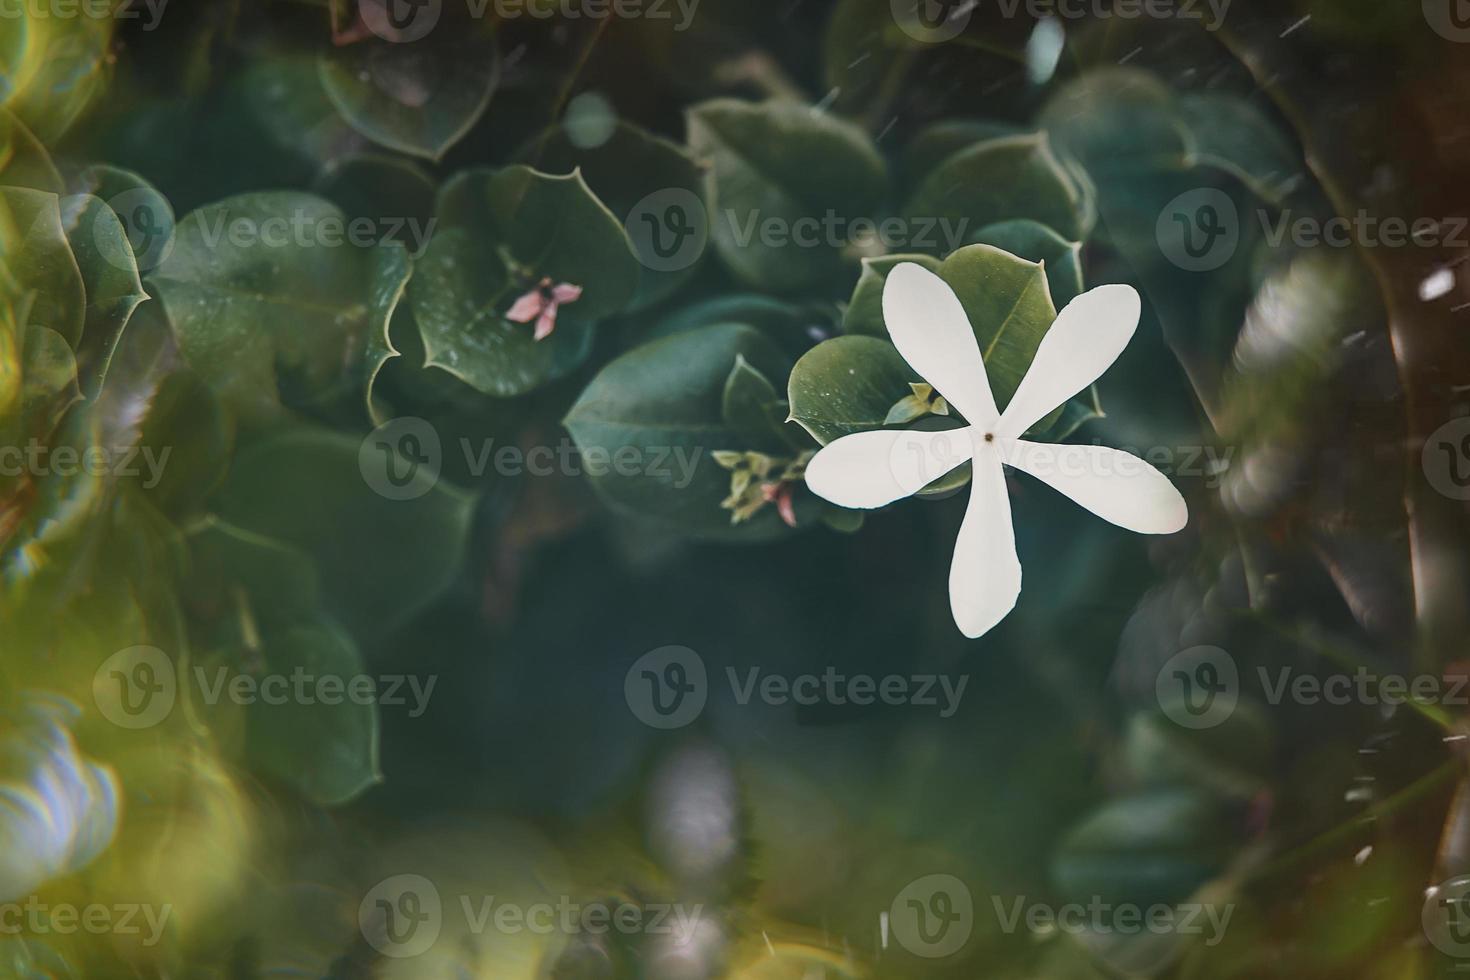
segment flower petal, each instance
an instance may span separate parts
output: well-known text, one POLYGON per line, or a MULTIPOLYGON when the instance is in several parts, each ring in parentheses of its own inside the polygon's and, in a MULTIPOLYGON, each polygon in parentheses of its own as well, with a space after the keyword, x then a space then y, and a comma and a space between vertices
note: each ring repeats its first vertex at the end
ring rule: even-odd
POLYGON ((541 313, 548 302, 538 289, 533 289, 519 297, 511 307, 504 315, 505 319, 513 322, 526 323, 534 319, 541 313))
POLYGON ((1021 568, 1016 552, 1008 494, 998 452, 992 445, 982 445, 976 452, 971 494, 964 519, 957 538, 949 580, 951 607, 957 625, 967 637, 976 638, 987 632, 1003 619, 1015 605, 1021 586, 1021 568))
POLYGON ((912 494, 969 459, 973 451, 970 429, 953 429, 944 431, 880 430, 853 434, 837 439, 819 451, 809 462, 805 471, 806 482, 814 493, 840 506, 861 509, 880 507, 912 494))
POLYGON ((533 340, 540 341, 551 335, 555 327, 558 310, 558 305, 555 301, 547 304, 537 319, 533 340))
POLYGON ((891 339, 908 364, 945 397, 973 425, 989 426, 998 416, 976 337, 958 297, 942 279, 915 263, 899 263, 888 273, 882 300, 884 317, 891 339))
POLYGON ((1137 533, 1166 534, 1177 532, 1186 525, 1188 518, 1186 501, 1167 477, 1142 459, 1122 451, 1102 446, 1041 444, 1017 440, 1007 446, 1006 462, 1034 476, 1105 520, 1137 533))
POLYGON ((551 298, 558 303, 571 303, 577 301, 582 295, 583 287, 569 283, 560 283, 551 289, 551 298))
POLYGON ((1012 398, 997 428, 1001 438, 1015 438, 1098 378, 1119 356, 1135 332, 1140 312, 1140 299, 1134 288, 1124 285, 1103 285, 1077 296, 1063 309, 1042 340, 1031 365, 1012 398))

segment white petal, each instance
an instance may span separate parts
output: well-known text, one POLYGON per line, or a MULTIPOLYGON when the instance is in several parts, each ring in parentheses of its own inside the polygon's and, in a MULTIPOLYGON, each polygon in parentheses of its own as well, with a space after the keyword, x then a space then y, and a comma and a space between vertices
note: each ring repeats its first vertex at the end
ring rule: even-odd
POLYGON ((1102 375, 1126 347, 1138 324, 1141 299, 1132 287, 1124 285, 1104 285, 1081 294, 1065 306, 1041 342, 1032 363, 1008 405, 997 430, 1001 438, 1015 438, 1102 375))
POLYGON ((977 448, 970 500, 956 543, 949 580, 952 611, 957 625, 966 636, 973 638, 983 635, 1004 618, 1015 605, 1021 586, 1021 567, 1016 553, 1008 494, 998 452, 992 444, 977 448))
POLYGON ((912 494, 969 459, 973 451, 970 429, 962 428, 944 431, 882 430, 854 434, 837 439, 819 451, 808 463, 804 478, 814 493, 840 506, 865 509, 880 507, 912 494))
POLYGON ((1184 498, 1165 475, 1138 457, 1115 449, 1100 446, 1040 444, 1017 440, 1006 446, 1006 462, 1034 476, 1105 520, 1137 533, 1162 534, 1173 533, 1183 528, 1189 519, 1184 498))
POLYGON ((939 277, 915 263, 899 263, 887 274, 882 300, 884 317, 891 339, 908 364, 945 397, 973 425, 989 426, 998 416, 977 341, 963 307, 953 290, 939 277))

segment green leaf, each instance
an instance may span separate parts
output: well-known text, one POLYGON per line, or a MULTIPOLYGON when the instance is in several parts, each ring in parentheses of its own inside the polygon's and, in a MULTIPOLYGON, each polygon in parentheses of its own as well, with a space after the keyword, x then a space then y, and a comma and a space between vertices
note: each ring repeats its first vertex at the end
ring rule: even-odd
POLYGON ((430 469, 398 458, 395 463, 411 472, 411 486, 420 494, 410 499, 389 500, 369 487, 359 439, 301 427, 265 439, 240 451, 216 500, 216 513, 232 524, 298 548, 313 558, 319 570, 329 611, 361 637, 375 637, 410 618, 452 582, 459 565, 476 499, 432 475, 430 469))
MULTIPOLYGON (((0 184, 60 194, 64 188, 63 181, 44 146, 16 116, 0 107, 0 184)), ((3 84, 3 64, 0 64, 0 84, 3 84)))
MULTIPOLYGON (((562 125, 547 131, 519 154, 518 159, 541 170, 558 173, 579 170, 591 190, 626 227, 646 216, 634 210, 654 195, 667 196, 683 191, 698 199, 704 183, 700 169, 684 148, 631 124, 619 121, 608 140, 592 148, 574 146, 562 125)), ((698 268, 697 260, 682 268, 664 272, 645 263, 641 271, 638 291, 629 308, 636 310, 652 305, 673 294, 698 268)))
POLYGON ((101 198, 90 194, 74 194, 62 200, 62 223, 83 280, 86 301, 83 332, 77 349, 83 394, 92 399, 98 392, 123 331, 137 306, 147 298, 126 229, 113 209, 101 198))
MULTIPOLYGON (((954 289, 966 311, 985 360, 988 378, 998 406, 1004 407, 1030 365, 1040 341, 1057 316, 1049 294, 1048 278, 1041 266, 984 243, 963 247, 937 265, 931 260, 918 263, 932 269, 954 289)), ((864 270, 843 324, 850 331, 887 337, 881 317, 881 289, 891 268, 910 257, 896 256, 864 262, 864 270)), ((890 407, 907 392, 900 385, 878 411, 870 404, 860 418, 881 422, 890 407)), ((835 375, 803 393, 810 406, 815 391, 837 389, 835 375)), ((886 343, 876 372, 883 376, 887 359, 898 354, 886 343)), ((824 412, 828 417, 841 418, 845 408, 830 407, 824 412)), ((863 369, 857 363, 841 365, 861 374, 863 369)), ((911 371, 904 381, 914 380, 911 371)), ((793 393, 793 413, 797 404, 793 393)))
POLYGON ((379 251, 378 264, 373 281, 377 291, 371 300, 373 308, 388 311, 381 321, 370 324, 366 335, 362 364, 364 401, 369 418, 376 426, 386 421, 386 409, 375 396, 374 389, 384 365, 401 354, 392 345, 390 330, 393 315, 405 293, 413 273, 407 251, 402 247, 385 247, 379 251))
POLYGON ((147 414, 142 423, 138 445, 155 453, 170 452, 167 460, 162 463, 157 484, 142 487, 158 508, 166 514, 175 515, 197 512, 203 508, 205 499, 219 486, 229 465, 234 437, 233 421, 209 386, 192 371, 179 369, 165 376, 148 401, 147 414))
POLYGON ((125 253, 106 227, 97 243, 104 258, 110 258, 123 267, 133 265, 140 275, 146 275, 166 258, 174 243, 176 234, 176 218, 170 202, 147 180, 133 171, 107 165, 93 165, 74 176, 69 188, 73 194, 90 194, 103 200, 121 223, 128 247, 125 253))
POLYGON ((164 307, 185 358, 229 406, 246 416, 265 417, 277 409, 284 395, 291 404, 319 403, 357 386, 362 378, 350 367, 358 363, 371 335, 380 334, 396 303, 409 270, 400 245, 354 246, 342 233, 346 218, 337 207, 315 196, 290 191, 239 195, 190 213, 179 225, 175 249, 148 281, 164 307))
POLYGON ((1258 705, 1243 700, 1223 723, 1208 728, 1188 729, 1171 720, 1178 714, 1158 709, 1136 713, 1129 720, 1125 742, 1125 756, 1129 768, 1140 781, 1150 784, 1186 783, 1223 797, 1246 800, 1268 785, 1274 749, 1273 731, 1269 719, 1258 705))
POLYGON ((811 328, 824 322, 818 313, 788 302, 757 294, 737 293, 710 298, 677 307, 654 324, 643 337, 647 342, 680 332, 721 323, 740 323, 756 328, 795 357, 809 348, 814 338, 811 328))
POLYGON ((972 229, 1016 218, 1028 218, 1049 226, 1077 241, 1087 237, 1096 217, 1086 191, 1057 157, 1044 133, 995 138, 950 156, 923 179, 903 210, 911 221, 962 218, 972 229))
POLYGON ((705 198, 710 214, 711 236, 721 257, 739 281, 767 292, 792 292, 808 288, 843 270, 842 242, 829 240, 823 224, 829 213, 847 221, 860 217, 872 217, 886 190, 886 167, 865 133, 856 126, 795 102, 773 101, 757 104, 721 99, 699 104, 688 111, 689 144, 697 159, 709 167, 705 198), (761 233, 767 222, 783 237, 779 239, 761 233))
POLYGON ((1003 410, 1030 366, 1040 342, 1057 316, 1051 300, 1047 275, 1038 263, 1030 262, 989 245, 979 244, 958 249, 942 263, 937 274, 955 290, 970 320, 986 365, 986 372, 997 406, 1003 410))
POLYGON ((0 289, 15 297, 28 296, 29 323, 52 329, 74 348, 82 336, 86 303, 83 279, 62 225, 59 198, 56 194, 16 187, 0 187, 0 278, 0 289))
POLYGON ((791 417, 823 445, 843 436, 882 427, 893 404, 910 393, 909 384, 919 378, 890 342, 874 337, 849 335, 831 339, 813 348, 797 362, 790 375, 788 390, 791 417))
POLYGON ((1028 219, 1016 219, 983 227, 973 238, 973 242, 988 244, 1032 262, 1041 264, 1045 268, 1054 308, 1059 311, 1084 290, 1081 263, 1081 243, 1067 240, 1046 226, 1028 219))
POLYGON ((424 342, 428 365, 442 368, 485 394, 506 397, 522 394, 580 365, 591 347, 590 324, 625 309, 638 283, 638 265, 621 226, 588 188, 578 173, 559 178, 515 165, 498 171, 474 170, 461 173, 441 190, 438 211, 441 229, 434 237, 409 288, 410 302, 424 342), (508 322, 503 316, 518 296, 544 278, 584 287, 581 298, 562 307, 552 336, 534 341, 533 324, 508 322))
POLYGON ((433 179, 415 162, 381 154, 361 154, 337 161, 315 183, 316 192, 337 204, 351 219, 369 218, 408 249, 412 257, 417 257, 426 245, 434 227, 435 187, 433 179))
POLYGON ((902 155, 902 168, 906 186, 912 187, 952 156, 977 145, 999 138, 1021 135, 1023 130, 1013 124, 988 120, 946 120, 928 126, 915 135, 905 148, 902 155))
POLYGON ((442 227, 464 229, 491 240, 532 278, 548 277, 557 282, 571 282, 583 287, 583 296, 565 308, 568 318, 593 321, 624 311, 637 287, 639 267, 620 223, 591 190, 578 172, 557 176, 516 165, 497 170, 474 169, 461 172, 440 190, 437 213, 442 227))
POLYGON ((736 448, 743 450, 763 450, 778 451, 789 446, 788 437, 794 433, 795 427, 786 425, 787 406, 765 375, 751 365, 742 354, 737 354, 735 363, 725 383, 722 404, 722 419, 743 440, 736 448))
POLYGON ((1053 859, 1052 874, 1062 893, 1069 897, 1099 896, 1105 901, 1146 906, 1183 901, 1197 889, 1224 870, 1241 837, 1232 820, 1232 809, 1214 797, 1186 787, 1166 787, 1107 802, 1066 835, 1053 859))
POLYGON ((493 40, 478 32, 444 30, 414 43, 392 43, 376 39, 327 49, 318 56, 318 68, 325 93, 343 117, 364 136, 385 147, 436 161, 468 132, 485 111, 499 77, 499 56, 493 40))
POLYGON ((714 452, 741 449, 742 436, 723 419, 724 395, 732 367, 739 357, 768 377, 781 375, 784 360, 779 350, 760 333, 745 325, 719 324, 676 334, 632 350, 608 364, 591 382, 563 420, 583 455, 583 464, 596 491, 610 506, 697 537, 730 540, 763 540, 787 533, 774 508, 766 507, 749 520, 732 528, 729 512, 720 508, 730 489, 729 472, 715 463, 714 452), (638 462, 636 475, 622 475, 606 464, 620 452, 638 462), (603 473, 593 473, 592 453, 601 456, 603 473))
POLYGON ((1251 103, 1237 96, 1215 92, 1183 93, 1175 104, 1191 136, 1191 161, 1195 164, 1215 167, 1234 174, 1268 202, 1278 205, 1304 180, 1303 155, 1284 132, 1251 103))
POLYGON ((844 333, 887 338, 887 332, 882 313, 882 293, 888 274, 895 265, 905 262, 913 262, 936 273, 941 265, 938 259, 919 254, 896 254, 879 258, 862 260, 862 270, 844 315, 842 326, 844 333))
MULTIPOLYGON (((320 587, 317 571, 310 557, 293 546, 230 524, 212 515, 201 519, 186 531, 190 560, 186 585, 193 613, 206 621, 236 618, 240 590, 245 590, 250 618, 259 629, 270 632, 308 623, 320 615, 320 587)), ((229 637, 237 641, 242 638, 235 634, 229 637)))
MULTIPOLYGON (((1190 156, 1191 138, 1187 123, 1180 111, 1171 90, 1151 73, 1138 69, 1119 67, 1087 72, 1056 92, 1043 109, 1039 121, 1060 152, 1081 162, 1095 179, 1159 169, 1184 169, 1190 156)), ((1065 235, 1071 234, 1060 225, 1051 225, 1065 235)))
MULTIPOLYGON (((247 755, 255 766, 280 778, 321 806, 345 804, 383 779, 379 764, 379 713, 377 703, 362 703, 329 690, 327 697, 288 698, 280 705, 257 699, 247 707, 247 755)), ((266 673, 291 677, 297 670, 314 679, 340 678, 344 689, 364 673, 363 659, 351 637, 325 619, 316 625, 294 627, 266 639, 262 650, 266 673)))
POLYGON ((69 17, 56 12, 25 17, 23 23, 16 22, 17 9, 7 14, 5 33, 19 40, 19 49, 0 51, 0 79, 6 83, 0 90, 0 105, 20 119, 43 143, 54 144, 67 132, 109 81, 114 60, 108 54, 118 19, 114 16, 78 15, 74 8, 69 17))

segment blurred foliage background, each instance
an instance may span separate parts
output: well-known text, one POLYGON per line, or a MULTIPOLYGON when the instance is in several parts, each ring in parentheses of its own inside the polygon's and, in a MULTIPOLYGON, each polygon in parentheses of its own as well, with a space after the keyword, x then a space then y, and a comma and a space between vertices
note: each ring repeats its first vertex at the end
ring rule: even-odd
POLYGON ((0 403, 5 445, 171 451, 159 478, 28 471, 1 477, 0 902, 168 908, 158 934, 29 927, 0 935, 0 972, 19 977, 1109 977, 1428 977, 1454 972, 1435 892, 1470 870, 1464 706, 1309 703, 1270 696, 1262 677, 1354 673, 1464 678, 1467 600, 1465 505, 1434 478, 1435 432, 1467 414, 1465 241, 1333 249, 1275 241, 1252 216, 1434 218, 1444 230, 1468 212, 1470 50, 1435 27, 1435 4, 1234 0, 1215 31, 1190 18, 1040 17, 981 2, 948 39, 914 37, 888 0, 703 0, 683 18, 471 15, 446 1, 436 30, 408 44, 374 35, 372 3, 175 0, 155 19, 139 4, 72 18, 35 4, 0 20, 0 403), (792 461, 909 392, 871 404, 830 398, 832 371, 885 379, 885 330, 872 302, 886 267, 867 242, 800 252, 714 240, 697 265, 655 273, 630 259, 623 221, 647 194, 675 187, 731 208, 966 218, 974 238, 1044 264, 1057 308, 1083 285, 1131 282, 1146 299, 1138 336, 1096 390, 1053 422, 1052 438, 1167 451, 1192 519, 1180 535, 1145 540, 1093 519, 1024 476, 1010 482, 1026 590, 1011 617, 977 642, 954 629, 944 587, 961 508, 948 487, 855 521, 782 476, 792 511, 749 495, 750 520, 731 523, 730 473, 706 465, 691 493, 613 479, 474 471, 455 446, 645 445, 606 406, 685 433, 716 425, 731 444, 683 443, 792 461), (189 678, 196 667, 258 677, 295 670, 436 680, 426 709, 212 704, 181 690, 168 716, 129 729, 103 710, 114 679, 189 678), (476 931, 458 914, 458 898, 699 905, 696 936, 476 931), (965 675, 960 707, 739 704, 725 671, 795 674, 965 675), (1223 936, 1007 928, 997 910, 1016 901, 1228 906, 1223 936), (395 222, 394 243, 259 258, 208 242, 211 216, 290 214, 395 222), (662 732, 630 711, 623 681, 639 656, 670 644, 696 650, 711 677, 708 706, 693 725, 662 732), (358 465, 364 436, 396 415, 428 419, 444 446, 442 479, 403 501, 373 492, 358 465), (1232 257, 1204 272, 1168 260, 1157 222, 1181 193, 1219 192, 1244 216, 1232 257), (386 954, 363 913, 381 882, 407 873, 431 880, 446 906, 440 940, 414 958, 386 954), (1239 705, 1219 726, 1187 729, 1157 683, 1178 653, 1219 647, 1239 669, 1239 705), (974 901, 968 942, 932 958, 893 937, 907 886, 934 873, 958 878, 974 901), (541 345, 502 313, 543 272, 588 287, 541 345), (732 422, 727 400, 736 375, 761 412, 753 430, 732 422))

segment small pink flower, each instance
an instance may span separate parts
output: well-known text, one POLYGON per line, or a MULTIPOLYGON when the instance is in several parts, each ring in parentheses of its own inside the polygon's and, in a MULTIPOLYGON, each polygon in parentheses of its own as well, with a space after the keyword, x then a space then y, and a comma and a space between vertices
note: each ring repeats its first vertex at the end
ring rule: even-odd
POLYGON ((790 481, 777 483, 767 483, 762 485, 762 496, 768 502, 776 502, 779 515, 788 526, 795 528, 797 523, 794 507, 794 484, 790 481))
POLYGON ((550 277, 541 280, 537 287, 520 296, 506 313, 505 318, 513 322, 526 323, 536 320, 534 339, 539 341, 553 333, 560 304, 576 302, 584 291, 582 287, 569 283, 552 284, 550 277))

